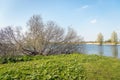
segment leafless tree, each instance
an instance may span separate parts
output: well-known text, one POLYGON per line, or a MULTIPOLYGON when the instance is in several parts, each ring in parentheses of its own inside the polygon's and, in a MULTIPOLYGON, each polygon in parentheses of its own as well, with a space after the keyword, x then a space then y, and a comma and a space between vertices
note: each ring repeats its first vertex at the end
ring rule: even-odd
POLYGON ((19 28, 15 28, 13 29, 12 27, 8 27, 4 29, 1 29, 0 34, 0 53, 2 53, 6 54, 10 51, 13 51, 13 53, 23 53, 29 55, 35 55, 39 54, 44 55, 55 54, 59 54, 66 53, 66 54, 80 51, 80 49, 82 49, 79 43, 83 40, 82 37, 78 36, 76 32, 71 28, 68 28, 67 34, 65 31, 62 27, 58 26, 55 22, 51 21, 49 21, 45 24, 44 24, 40 15, 33 15, 35 16, 31 17, 27 24, 29 28, 29 29, 24 35, 22 32, 19 28))
POLYGON ((53 54, 70 53, 75 52, 79 49, 80 49, 81 46, 76 45, 76 43, 80 43, 82 40, 83 39, 79 36, 77 34, 72 28, 68 28, 68 30, 67 34, 65 34, 65 30, 59 26, 54 22, 52 21, 48 21, 45 25, 42 20, 42 19, 39 15, 35 15, 28 21, 29 31, 28 33, 27 31, 26 43, 26 45, 24 49, 25 51, 29 51, 30 53, 34 55, 39 54, 45 54, 43 55, 49 54, 53 54))
POLYGON ((12 37, 13 35, 13 31, 11 27, 9 26, 5 28, 0 30, 0 51, 1 55, 8 55, 8 52, 10 54, 14 54, 15 52, 15 43, 12 37))
POLYGON ((29 51, 30 54, 35 55, 40 53, 41 52, 44 41, 44 25, 42 21, 42 19, 39 15, 35 15, 32 17, 31 18, 28 22, 27 24, 29 28, 29 30, 26 35, 25 43, 25 47, 23 48, 25 52, 26 50, 28 54, 29 51))

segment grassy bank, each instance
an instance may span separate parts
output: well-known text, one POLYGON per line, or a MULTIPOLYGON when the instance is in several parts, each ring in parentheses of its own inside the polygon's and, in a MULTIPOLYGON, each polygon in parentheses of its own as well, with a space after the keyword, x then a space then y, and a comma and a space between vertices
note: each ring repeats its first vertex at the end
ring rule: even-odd
MULTIPOLYGON (((43 56, 33 56, 35 57, 30 56, 18 57, 13 60, 9 59, 6 58, 7 63, 3 64, 2 61, 1 61, 0 68, 0 80, 15 80, 13 79, 20 80, 18 79, 23 80, 120 80, 120 60, 113 58, 105 57, 94 55, 75 54, 71 54, 67 55, 63 54, 61 55, 43 56)), ((0 60, 4 60, 5 59, 2 59, 0 60)))

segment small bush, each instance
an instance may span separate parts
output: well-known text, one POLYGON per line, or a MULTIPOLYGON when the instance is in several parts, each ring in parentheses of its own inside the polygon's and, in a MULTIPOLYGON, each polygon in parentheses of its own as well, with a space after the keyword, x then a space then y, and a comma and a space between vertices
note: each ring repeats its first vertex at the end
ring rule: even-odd
POLYGON ((0 63, 4 64, 7 63, 8 63, 8 62, 7 58, 1 58, 0 63))
POLYGON ((33 60, 32 57, 28 56, 16 56, 12 57, 4 57, 0 58, 0 62, 1 64, 10 63, 14 63, 22 61, 29 61, 33 60))

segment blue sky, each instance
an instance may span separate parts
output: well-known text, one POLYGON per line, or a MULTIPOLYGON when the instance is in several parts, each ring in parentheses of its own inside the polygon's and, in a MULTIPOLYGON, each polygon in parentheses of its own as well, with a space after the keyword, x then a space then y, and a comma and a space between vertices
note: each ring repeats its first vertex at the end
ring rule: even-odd
POLYGON ((105 41, 106 40, 110 38, 112 32, 115 31, 118 33, 118 37, 120 33, 120 0, 0 0, 0 28, 11 25, 12 26, 22 26, 25 30, 26 26, 26 23, 32 15, 36 14, 40 14, 42 17, 44 21, 52 20, 56 22, 62 27, 66 29, 69 26, 73 28, 77 31, 77 33, 84 37, 85 40, 87 41, 92 40, 96 40, 97 35, 100 31, 104 36, 105 41))

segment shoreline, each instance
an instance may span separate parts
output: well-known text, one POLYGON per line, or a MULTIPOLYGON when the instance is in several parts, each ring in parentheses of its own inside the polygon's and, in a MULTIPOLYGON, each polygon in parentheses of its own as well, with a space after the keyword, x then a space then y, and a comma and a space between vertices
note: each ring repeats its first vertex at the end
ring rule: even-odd
MULTIPOLYGON (((101 45, 114 45, 116 44, 110 43, 104 43, 101 45)), ((84 43, 87 44, 99 45, 99 43, 84 43)), ((120 43, 119 43, 115 45, 120 45, 120 43)))

